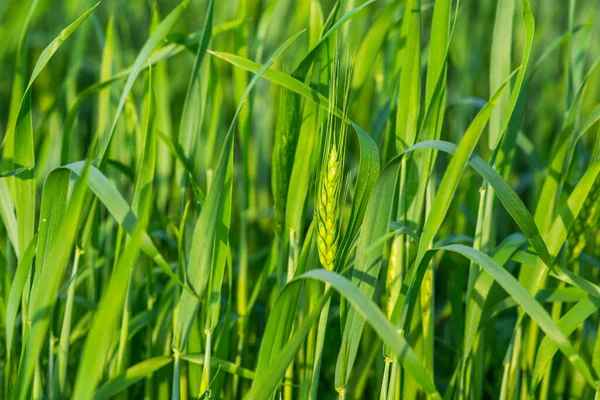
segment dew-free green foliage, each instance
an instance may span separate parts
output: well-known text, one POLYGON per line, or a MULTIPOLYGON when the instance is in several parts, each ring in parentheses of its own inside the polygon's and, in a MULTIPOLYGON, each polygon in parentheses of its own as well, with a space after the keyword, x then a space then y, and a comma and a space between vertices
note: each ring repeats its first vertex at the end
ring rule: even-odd
POLYGON ((0 399, 204 399, 593 399, 600 394, 600 0, 344 0, 199 0, 127 1, 8 0, 0 6, 0 399))

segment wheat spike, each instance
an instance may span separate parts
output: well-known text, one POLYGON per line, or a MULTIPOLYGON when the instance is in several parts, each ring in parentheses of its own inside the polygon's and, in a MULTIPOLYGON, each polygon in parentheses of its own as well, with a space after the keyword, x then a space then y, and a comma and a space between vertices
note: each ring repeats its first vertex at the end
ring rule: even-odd
POLYGON ((325 167, 321 173, 319 193, 318 214, 318 237, 317 241, 318 245, 319 255, 322 265, 329 270, 333 269, 334 262, 337 251, 339 232, 339 212, 338 201, 342 181, 340 156, 337 147, 334 143, 330 150, 327 158, 325 167))
MULTIPOLYGON (((320 261, 324 268, 330 271, 334 269, 335 260, 338 252, 338 247, 340 236, 340 227, 341 211, 340 196, 343 180, 344 155, 346 142, 347 124, 342 121, 337 134, 334 112, 336 107, 337 85, 337 79, 340 65, 336 62, 333 69, 332 80, 330 91, 329 111, 325 141, 325 148, 322 157, 317 190, 316 208, 317 220, 317 244, 320 261)), ((350 79, 347 75, 343 108, 346 113, 350 79)))

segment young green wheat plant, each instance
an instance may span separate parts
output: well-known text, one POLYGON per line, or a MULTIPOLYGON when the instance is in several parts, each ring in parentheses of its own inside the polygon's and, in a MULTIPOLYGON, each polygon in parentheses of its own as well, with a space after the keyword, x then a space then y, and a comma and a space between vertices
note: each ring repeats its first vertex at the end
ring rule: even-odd
POLYGON ((600 390, 600 1, 596 0, 344 0, 189 0, 129 1, 7 0, 0 6, 0 400, 206 399, 246 400, 599 399, 600 390))

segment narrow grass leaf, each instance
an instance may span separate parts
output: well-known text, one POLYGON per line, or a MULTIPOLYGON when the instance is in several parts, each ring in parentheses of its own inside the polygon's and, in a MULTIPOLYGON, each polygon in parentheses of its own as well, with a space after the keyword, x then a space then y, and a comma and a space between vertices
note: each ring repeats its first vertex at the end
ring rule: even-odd
POLYGON ((6 308, 5 326, 6 340, 6 344, 7 366, 10 365, 11 350, 17 316, 26 281, 31 269, 36 250, 37 240, 37 236, 35 236, 27 247, 25 252, 20 260, 11 285, 6 308))
POLYGON ((104 162, 108 154, 108 150, 117 126, 118 121, 134 83, 152 53, 159 44, 166 36, 189 6, 191 0, 183 0, 178 6, 174 8, 160 24, 156 28, 145 43, 136 58, 127 76, 127 80, 116 109, 112 124, 106 135, 101 138, 100 143, 99 156, 104 162))
POLYGON ((201 97, 202 95, 201 84, 208 85, 208 82, 201 83, 201 66, 212 35, 214 0, 210 0, 208 4, 199 46, 194 61, 192 72, 188 86, 183 106, 178 139, 178 143, 192 167, 195 163, 196 153, 200 152, 198 146, 201 126, 204 114, 204 103, 201 97))
POLYGON ((145 360, 129 368, 121 374, 102 385, 95 393, 93 397, 96 400, 107 400, 120 393, 129 387, 140 381, 153 373, 170 364, 173 360, 171 356, 160 356, 145 360))
POLYGON ((9 185, 6 179, 0 179, 0 216, 2 219, 2 223, 7 232, 8 237, 17 256, 19 258, 20 252, 17 222, 14 209, 14 203, 9 189, 9 185))

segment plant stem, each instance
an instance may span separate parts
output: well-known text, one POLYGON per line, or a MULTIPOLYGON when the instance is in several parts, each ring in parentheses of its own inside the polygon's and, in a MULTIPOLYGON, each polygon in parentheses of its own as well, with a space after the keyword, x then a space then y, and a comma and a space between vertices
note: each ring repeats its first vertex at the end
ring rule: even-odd
MULTIPOLYGON (((208 330, 205 330, 206 340, 204 352, 204 360, 203 371, 200 389, 199 396, 201 396, 211 389, 209 387, 211 378, 210 374, 211 366, 212 339, 212 332, 208 330)), ((210 397, 207 393, 207 398, 210 397)))
POLYGON ((75 289, 77 285, 76 279, 80 258, 83 253, 82 249, 76 247, 71 277, 71 281, 69 286, 63 319, 61 332, 59 341, 57 363, 58 371, 57 375, 58 383, 56 386, 56 397, 58 398, 66 395, 67 374, 69 350, 71 330, 71 323, 75 289))
MULTIPOLYGON (((329 313, 330 303, 331 299, 329 298, 322 310, 320 315, 315 346, 314 365, 311 382, 310 400, 316 400, 318 397, 318 388, 320 380, 320 373, 322 361, 325 338, 329 313)), ((330 284, 326 282, 324 293, 327 293, 330 288, 330 284)))

